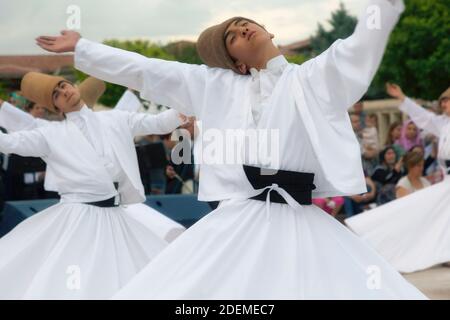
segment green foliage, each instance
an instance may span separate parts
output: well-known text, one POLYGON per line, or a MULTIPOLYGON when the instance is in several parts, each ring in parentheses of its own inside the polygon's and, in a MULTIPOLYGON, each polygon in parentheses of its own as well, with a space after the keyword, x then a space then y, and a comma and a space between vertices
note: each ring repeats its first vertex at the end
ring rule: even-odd
MULTIPOLYGON (((366 99, 385 98, 384 86, 386 81, 395 82, 402 86, 405 92, 409 95, 426 99, 436 99, 450 84, 450 0, 405 0, 406 8, 399 21, 392 33, 381 64, 373 82, 365 96, 366 99)), ((328 32, 320 23, 315 34, 311 39, 314 55, 319 54, 328 48, 336 39, 345 38, 352 34, 357 22, 356 18, 349 15, 342 3, 339 9, 333 12, 329 21, 331 28, 328 32)))
POLYGON ((166 45, 163 49, 171 55, 174 56, 175 60, 180 62, 192 64, 203 64, 198 54, 196 49, 196 45, 194 42, 182 41, 178 41, 176 42, 172 42, 166 45))
POLYGON ((0 83, 0 99, 5 100, 3 101, 7 101, 8 99, 8 93, 3 82, 1 80, 0 83))
MULTIPOLYGON (((137 40, 129 41, 131 40, 122 41, 113 39, 111 40, 104 41, 105 44, 118 48, 138 53, 150 58, 157 58, 167 60, 175 60, 174 56, 168 53, 160 46, 156 44, 146 40, 137 40)), ((122 95, 125 92, 126 88, 115 84, 107 83, 106 88, 105 94, 100 98, 99 103, 111 107, 115 106, 122 95)), ((79 82, 83 80, 88 76, 83 73, 75 70, 76 77, 79 82)))
POLYGON ((296 54, 298 55, 288 56, 286 58, 290 63, 299 64, 299 65, 303 63, 309 59, 310 58, 306 56, 301 54, 296 54))
POLYGON ((380 68, 373 84, 381 88, 387 80, 398 83, 408 95, 431 100, 436 99, 450 84, 450 0, 406 0, 406 9, 391 36, 380 68))
POLYGON ((346 38, 352 34, 354 30, 357 23, 357 19, 349 14, 343 3, 340 3, 340 7, 336 11, 332 12, 331 17, 328 21, 331 27, 331 29, 327 31, 323 25, 319 23, 315 35, 311 37, 311 44, 313 51, 313 55, 317 56, 331 46, 332 43, 338 39, 342 39, 346 38))

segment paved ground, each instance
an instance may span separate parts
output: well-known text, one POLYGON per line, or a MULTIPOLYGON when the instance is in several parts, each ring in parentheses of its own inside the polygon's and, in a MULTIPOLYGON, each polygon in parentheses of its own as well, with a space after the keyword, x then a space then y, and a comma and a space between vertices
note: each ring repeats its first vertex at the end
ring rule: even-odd
POLYGON ((450 267, 437 266, 426 270, 404 275, 406 279, 420 290, 428 297, 431 299, 450 300, 450 267))

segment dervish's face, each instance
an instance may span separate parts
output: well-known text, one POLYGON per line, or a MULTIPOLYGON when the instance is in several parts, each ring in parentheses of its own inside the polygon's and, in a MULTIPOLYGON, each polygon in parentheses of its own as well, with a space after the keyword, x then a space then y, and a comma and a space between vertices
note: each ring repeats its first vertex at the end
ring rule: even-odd
POLYGON ((229 54, 235 60, 235 64, 242 74, 247 74, 249 69, 256 63, 254 58, 257 52, 262 49, 269 43, 270 43, 274 36, 266 31, 262 26, 244 19, 238 19, 231 23, 225 32, 224 37, 225 44, 229 54))
POLYGON ((64 113, 73 112, 79 104, 81 99, 79 90, 77 87, 66 81, 62 81, 54 88, 52 96, 53 102, 57 109, 57 111, 64 113))

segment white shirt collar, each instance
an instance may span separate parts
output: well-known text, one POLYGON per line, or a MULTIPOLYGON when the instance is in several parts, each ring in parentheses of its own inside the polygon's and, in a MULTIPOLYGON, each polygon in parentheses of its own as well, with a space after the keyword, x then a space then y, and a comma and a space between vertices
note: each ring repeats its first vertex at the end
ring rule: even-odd
POLYGON ((257 77, 258 76, 260 72, 265 70, 269 72, 275 72, 285 67, 288 63, 287 59, 282 55, 281 54, 271 59, 267 62, 266 69, 261 69, 259 72, 256 68, 252 68, 251 67, 250 72, 253 77, 257 77))
POLYGON ((71 113, 66 113, 66 117, 68 120, 72 120, 83 116, 88 114, 91 112, 93 112, 86 106, 88 105, 83 105, 81 109, 79 111, 69 112, 71 113))

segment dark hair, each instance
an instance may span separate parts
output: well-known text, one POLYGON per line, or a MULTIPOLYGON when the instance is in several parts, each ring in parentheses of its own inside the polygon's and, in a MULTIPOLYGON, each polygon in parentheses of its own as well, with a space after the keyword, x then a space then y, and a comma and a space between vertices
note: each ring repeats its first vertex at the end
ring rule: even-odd
POLYGON ((412 151, 416 148, 420 148, 422 151, 423 153, 425 150, 425 148, 421 145, 415 145, 411 147, 408 151, 409 152, 414 152, 412 151))
POLYGON ((36 103, 34 102, 30 102, 28 103, 27 103, 24 109, 25 109, 25 111, 29 112, 35 107, 36 103))
POLYGON ((409 151, 411 152, 407 152, 404 157, 404 161, 405 167, 409 170, 413 167, 419 164, 424 161, 424 160, 421 154, 418 153, 413 151, 409 151))
POLYGON ((397 157, 397 152, 396 154, 395 150, 392 145, 387 145, 379 154, 379 163, 382 164, 385 162, 385 155, 387 152, 387 151, 391 150, 395 153, 396 157, 396 161, 398 160, 397 157))
POLYGON ((392 123, 389 128, 388 133, 385 144, 387 146, 391 145, 395 143, 396 142, 392 140, 392 134, 393 130, 397 127, 402 126, 402 123, 400 121, 396 121, 392 123))

